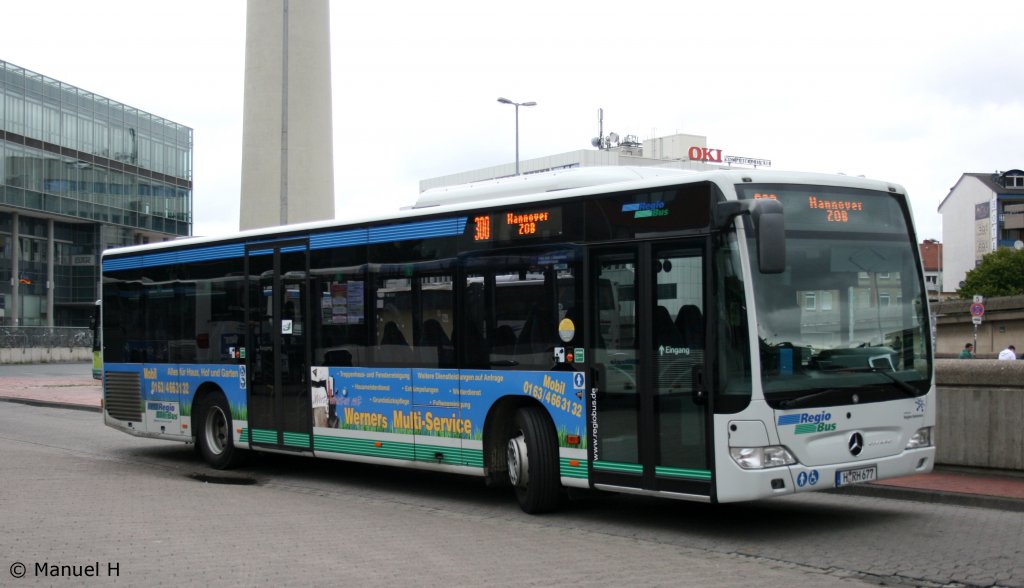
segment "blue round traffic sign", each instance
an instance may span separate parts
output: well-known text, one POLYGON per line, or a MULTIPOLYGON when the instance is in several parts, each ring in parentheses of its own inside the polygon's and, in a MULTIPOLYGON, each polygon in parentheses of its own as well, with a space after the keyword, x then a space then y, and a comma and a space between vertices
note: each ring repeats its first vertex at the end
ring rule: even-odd
POLYGON ((973 303, 970 308, 970 312, 972 316, 979 317, 983 316, 985 313, 985 308, 983 304, 977 303, 973 303))

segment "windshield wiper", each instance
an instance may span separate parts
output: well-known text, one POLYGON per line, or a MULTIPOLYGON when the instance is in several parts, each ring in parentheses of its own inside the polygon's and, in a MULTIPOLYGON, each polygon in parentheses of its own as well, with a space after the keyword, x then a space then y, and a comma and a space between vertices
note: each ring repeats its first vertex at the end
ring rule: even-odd
MULTIPOLYGON (((828 388, 819 390, 779 402, 779 408, 786 409, 801 407, 811 403, 823 397, 839 393, 855 393, 860 389, 857 387, 845 387, 841 388, 828 388)), ((898 378, 881 368, 873 367, 866 367, 862 368, 849 368, 842 370, 843 372, 874 373, 880 374, 893 383, 898 391, 909 397, 917 397, 921 395, 920 391, 904 381, 898 378)))
POLYGON ((851 368, 842 371, 864 373, 876 373, 882 375, 896 385, 899 390, 908 396, 913 397, 919 396, 921 392, 906 382, 898 378, 887 371, 883 368, 875 367, 866 367, 864 368, 851 368))
POLYGON ((855 392, 856 389, 847 387, 845 388, 829 388, 823 389, 779 402, 779 408, 784 409, 795 408, 809 403, 822 397, 832 395, 838 393, 851 392, 855 392))

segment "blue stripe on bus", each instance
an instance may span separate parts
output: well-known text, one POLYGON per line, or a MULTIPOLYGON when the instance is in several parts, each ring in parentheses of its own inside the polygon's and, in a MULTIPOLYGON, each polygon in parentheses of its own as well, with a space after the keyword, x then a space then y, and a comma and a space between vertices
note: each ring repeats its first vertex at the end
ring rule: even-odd
POLYGON ((103 262, 103 271, 111 271, 131 269, 135 269, 143 267, 142 262, 142 256, 136 257, 120 258, 105 260, 103 262))
POLYGON ((147 254, 143 256, 143 266, 149 266, 172 265, 178 262, 178 252, 165 252, 163 253, 147 254))
POLYGON ((466 217, 396 225, 370 228, 368 242, 373 243, 391 242, 433 237, 456 236, 462 234, 466 221, 466 217))
POLYGON ((778 417, 777 425, 790 425, 799 423, 802 415, 800 414, 791 414, 778 417))
POLYGON ((310 235, 310 249, 320 249, 362 245, 368 242, 368 229, 357 229, 330 233, 316 234, 310 235))
POLYGON ((148 254, 123 258, 105 259, 103 265, 103 271, 111 271, 187 263, 240 257, 244 252, 244 244, 232 244, 196 249, 148 254))
POLYGON ((189 250, 179 251, 179 262, 186 262, 203 261, 241 257, 244 253, 244 244, 239 243, 237 244, 225 245, 189 250))
MULTIPOLYGON (((468 217, 409 223, 366 229, 358 229, 309 235, 309 249, 321 249, 410 240, 435 237, 458 236, 464 233, 468 217)), ((228 259, 242 257, 245 252, 245 243, 231 244, 107 259, 103 261, 102 268, 104 272, 205 261, 228 259)), ((299 252, 305 250, 305 246, 297 245, 283 248, 282 253, 299 252)), ((262 255, 271 253, 272 249, 250 251, 250 255, 262 255)))

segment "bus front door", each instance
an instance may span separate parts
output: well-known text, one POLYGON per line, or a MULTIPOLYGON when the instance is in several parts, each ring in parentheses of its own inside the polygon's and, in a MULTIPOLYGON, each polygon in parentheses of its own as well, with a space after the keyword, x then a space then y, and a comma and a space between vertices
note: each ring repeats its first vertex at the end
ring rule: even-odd
POLYGON ((246 247, 246 274, 248 278, 248 376, 248 423, 252 445, 302 451, 311 449, 313 408, 310 390, 310 370, 308 352, 308 243, 302 240, 283 242, 253 244, 246 247))
POLYGON ((701 500, 712 495, 712 478, 708 452, 708 401, 704 386, 706 337, 705 332, 706 242, 702 238, 682 241, 652 242, 593 250, 590 263, 591 285, 594 297, 591 336, 592 358, 590 409, 592 479, 595 487, 615 490, 674 493, 701 500))

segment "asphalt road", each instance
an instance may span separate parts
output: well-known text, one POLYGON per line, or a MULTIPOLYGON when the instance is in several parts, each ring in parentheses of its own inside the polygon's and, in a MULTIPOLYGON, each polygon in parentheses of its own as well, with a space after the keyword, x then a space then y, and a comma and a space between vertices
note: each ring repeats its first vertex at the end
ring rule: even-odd
POLYGON ((485 488, 479 479, 356 464, 262 455, 243 469, 228 473, 209 470, 186 445, 131 437, 102 426, 98 413, 0 403, 0 586, 67 583, 44 572, 95 566, 100 578, 75 578, 69 583, 208 585, 262 584, 459 586, 644 585, 681 586, 948 586, 1024 586, 1024 513, 826 493, 796 496, 732 506, 715 506, 614 495, 595 495, 572 501, 559 513, 537 517, 522 514, 509 492, 485 488), (12 577, 20 570, 23 563, 26 578, 12 577))

